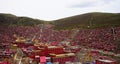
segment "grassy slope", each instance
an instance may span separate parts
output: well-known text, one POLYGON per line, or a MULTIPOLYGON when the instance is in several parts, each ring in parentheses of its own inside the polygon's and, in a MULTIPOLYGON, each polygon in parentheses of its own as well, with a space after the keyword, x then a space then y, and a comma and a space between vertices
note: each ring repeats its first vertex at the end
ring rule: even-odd
POLYGON ((34 19, 26 17, 18 17, 14 15, 10 14, 0 14, 0 25, 3 26, 15 26, 13 25, 18 26, 32 26, 40 24, 43 24, 45 22, 42 20, 34 19))
POLYGON ((79 28, 88 28, 86 27, 90 26, 90 22, 91 24, 91 26, 94 27, 100 27, 104 26, 102 27, 108 26, 112 26, 110 25, 114 26, 118 25, 119 27, 120 23, 120 14, 106 13, 101 13, 96 12, 92 13, 89 13, 75 16, 61 19, 54 21, 53 24, 55 24, 57 29, 64 29, 79 28))
POLYGON ((70 17, 57 20, 49 22, 50 21, 46 21, 35 19, 30 18, 26 17, 18 17, 14 15, 8 14, 0 14, 0 25, 4 25, 9 26, 13 25, 14 27, 14 25, 21 26, 32 26, 40 24, 51 24, 55 25, 55 28, 58 29, 65 29, 80 28, 88 28, 89 25, 91 28, 102 27, 116 26, 120 26, 120 14, 118 13, 114 14, 116 13, 105 13, 95 12, 93 13, 88 13, 80 15, 70 17))

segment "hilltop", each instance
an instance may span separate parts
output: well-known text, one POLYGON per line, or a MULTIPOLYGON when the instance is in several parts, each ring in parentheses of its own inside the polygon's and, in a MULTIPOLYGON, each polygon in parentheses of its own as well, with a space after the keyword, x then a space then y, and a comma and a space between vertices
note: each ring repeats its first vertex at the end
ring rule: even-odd
POLYGON ((31 18, 27 17, 20 17, 10 14, 5 14, 1 13, 0 16, 0 25, 3 26, 34 26, 40 24, 50 24, 55 25, 55 29, 67 29, 82 28, 94 28, 107 27, 111 27, 120 26, 120 13, 107 13, 95 12, 91 12, 93 13, 88 13, 74 16, 60 19, 53 21, 47 21, 36 19, 31 18))
POLYGON ((3 26, 34 26, 40 24, 46 23, 47 21, 36 19, 31 18, 27 17, 18 17, 14 15, 10 14, 6 14, 0 13, 0 25, 3 26))
POLYGON ((94 28, 103 27, 107 27, 114 26, 112 27, 116 26, 120 26, 120 13, 106 13, 94 12, 92 13, 88 13, 75 16, 65 18, 53 21, 53 23, 56 27, 56 29, 65 29, 80 28, 94 28))

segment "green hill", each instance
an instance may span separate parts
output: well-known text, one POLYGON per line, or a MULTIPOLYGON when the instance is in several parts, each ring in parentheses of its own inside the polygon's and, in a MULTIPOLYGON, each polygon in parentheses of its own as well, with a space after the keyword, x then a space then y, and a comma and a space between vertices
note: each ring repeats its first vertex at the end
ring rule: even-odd
POLYGON ((18 17, 14 15, 10 14, 2 14, 1 12, 0 17, 0 26, 32 26, 45 23, 46 21, 35 19, 34 19, 27 17, 18 17))
POLYGON ((120 13, 106 13, 94 12, 92 13, 88 13, 74 16, 61 19, 60 19, 53 21, 46 21, 35 19, 34 19, 27 17, 18 17, 14 15, 10 14, 2 14, 1 12, 0 17, 0 26, 34 26, 40 24, 51 24, 55 25, 55 29, 67 29, 82 28, 96 28, 103 27, 120 26, 120 13))
POLYGON ((56 19, 53 23, 56 27, 56 29, 65 29, 80 28, 92 28, 105 27, 116 26, 120 26, 120 14, 118 13, 106 13, 95 12, 91 13, 88 13, 80 15, 70 17, 57 20, 56 19))

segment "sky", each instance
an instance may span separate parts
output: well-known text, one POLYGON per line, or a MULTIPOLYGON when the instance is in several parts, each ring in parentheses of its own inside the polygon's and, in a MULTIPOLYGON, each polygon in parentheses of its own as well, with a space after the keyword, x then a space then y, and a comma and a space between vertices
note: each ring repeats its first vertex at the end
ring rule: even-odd
POLYGON ((30 17, 36 19, 51 21, 51 20, 55 20, 63 18, 72 16, 86 13, 93 12, 103 12, 116 13, 120 13, 120 7, 119 9, 120 4, 120 0, 0 0, 0 13, 6 13, 13 14, 17 16, 25 16, 30 17))

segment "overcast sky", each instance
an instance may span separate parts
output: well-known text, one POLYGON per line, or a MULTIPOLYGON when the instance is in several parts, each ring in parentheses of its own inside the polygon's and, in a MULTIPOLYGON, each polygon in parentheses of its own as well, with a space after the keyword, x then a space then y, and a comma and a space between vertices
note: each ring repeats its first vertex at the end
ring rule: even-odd
POLYGON ((44 20, 54 20, 66 17, 77 15, 90 12, 107 12, 116 13, 120 13, 120 0, 0 0, 0 13, 8 13, 13 14, 17 16, 25 16, 34 18, 44 20))

